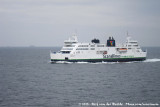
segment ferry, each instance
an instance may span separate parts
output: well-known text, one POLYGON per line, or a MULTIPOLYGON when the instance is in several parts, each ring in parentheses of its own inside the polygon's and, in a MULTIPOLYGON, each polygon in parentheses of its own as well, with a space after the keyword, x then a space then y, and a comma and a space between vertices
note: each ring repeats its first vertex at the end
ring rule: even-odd
POLYGON ((121 44, 116 44, 116 42, 114 38, 113 37, 109 37, 107 41, 106 39, 106 43, 100 43, 100 40, 98 39, 94 39, 89 43, 82 43, 78 42, 77 36, 74 34, 72 37, 67 40, 64 41, 64 45, 61 50, 57 52, 52 52, 51 50, 50 55, 51 63, 54 63, 58 61, 75 62, 120 62, 137 61, 141 61, 146 60, 147 55, 147 51, 143 51, 136 40, 133 40, 128 34, 127 37, 126 42, 121 44))

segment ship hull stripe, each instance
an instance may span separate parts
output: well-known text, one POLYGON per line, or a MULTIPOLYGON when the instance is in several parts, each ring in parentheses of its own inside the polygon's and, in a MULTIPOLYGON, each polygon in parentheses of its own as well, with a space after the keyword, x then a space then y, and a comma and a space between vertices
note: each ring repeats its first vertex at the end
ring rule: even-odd
POLYGON ((103 62, 101 61, 108 62, 122 62, 135 61, 142 61, 146 59, 146 57, 137 57, 133 58, 104 58, 90 59, 67 59, 69 60, 61 59, 52 59, 50 60, 54 62, 58 61, 62 61, 75 62, 103 62))

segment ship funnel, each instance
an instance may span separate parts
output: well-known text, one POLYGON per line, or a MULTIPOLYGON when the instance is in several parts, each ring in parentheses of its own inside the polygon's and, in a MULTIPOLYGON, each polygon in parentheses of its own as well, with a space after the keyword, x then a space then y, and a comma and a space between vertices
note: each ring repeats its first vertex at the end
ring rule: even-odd
POLYGON ((95 43, 100 43, 100 40, 95 38, 96 39, 94 39, 90 42, 95 43))
POLYGON ((115 47, 115 41, 113 37, 109 37, 109 39, 107 41, 107 46, 110 47, 115 47))

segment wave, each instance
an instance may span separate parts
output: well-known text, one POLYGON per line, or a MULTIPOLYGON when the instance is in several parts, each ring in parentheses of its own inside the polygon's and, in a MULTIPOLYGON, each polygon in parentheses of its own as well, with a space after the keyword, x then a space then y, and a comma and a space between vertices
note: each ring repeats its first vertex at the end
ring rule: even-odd
POLYGON ((55 62, 51 61, 48 63, 55 64, 72 64, 74 62, 62 61, 57 61, 55 62))
POLYGON ((137 61, 123 62, 93 62, 95 63, 91 62, 73 62, 63 61, 51 62, 49 63, 58 64, 74 64, 72 63, 77 64, 113 64, 126 63, 128 64, 133 63, 139 63, 148 62, 146 63, 151 62, 160 62, 160 59, 156 58, 152 58, 154 59, 147 59, 143 61, 137 61))
POLYGON ((154 59, 147 59, 144 61, 142 62, 159 62, 160 60, 160 59, 156 58, 152 58, 154 59))

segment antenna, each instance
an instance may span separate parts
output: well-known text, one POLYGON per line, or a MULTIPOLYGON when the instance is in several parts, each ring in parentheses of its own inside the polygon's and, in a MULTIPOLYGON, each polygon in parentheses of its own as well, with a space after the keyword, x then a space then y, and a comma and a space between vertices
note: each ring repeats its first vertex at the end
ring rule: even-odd
POLYGON ((129 42, 131 38, 131 37, 128 33, 128 29, 127 32, 127 41, 129 42))
POLYGON ((75 34, 74 32, 72 37, 74 41, 78 42, 77 34, 77 30, 75 28, 75 34))
POLYGON ((129 37, 128 30, 127 31, 127 37, 129 37))

